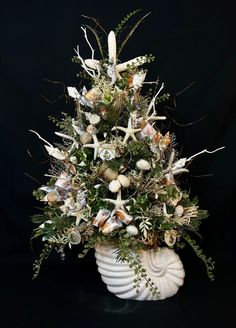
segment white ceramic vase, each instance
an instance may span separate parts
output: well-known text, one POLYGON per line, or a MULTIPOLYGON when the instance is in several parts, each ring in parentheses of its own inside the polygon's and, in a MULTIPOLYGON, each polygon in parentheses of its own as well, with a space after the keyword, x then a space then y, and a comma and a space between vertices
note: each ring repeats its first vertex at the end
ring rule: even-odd
MULTIPOLYGON (((128 263, 117 262, 116 255, 117 248, 113 245, 108 243, 98 243, 95 248, 95 252, 96 262, 98 266, 98 270, 104 283, 107 285, 107 289, 118 297, 123 299, 146 300, 157 300, 156 296, 153 296, 149 288, 145 286, 145 280, 143 279, 140 284, 139 293, 137 293, 135 288, 133 287, 136 276, 133 269, 129 267, 128 263)), ((159 293, 158 299, 162 300, 176 294, 180 286, 183 285, 185 273, 182 262, 177 254, 172 250, 166 247, 161 248, 138 251, 142 266, 146 269, 147 276, 151 278, 151 280, 159 293)))

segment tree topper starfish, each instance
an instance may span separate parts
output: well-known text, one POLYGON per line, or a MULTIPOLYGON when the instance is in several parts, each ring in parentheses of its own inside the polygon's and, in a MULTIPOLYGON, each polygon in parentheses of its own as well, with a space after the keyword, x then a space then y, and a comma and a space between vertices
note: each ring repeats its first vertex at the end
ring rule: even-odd
POLYGON ((125 136, 123 140, 123 144, 125 144, 130 137, 132 137, 132 139, 136 141, 137 140, 135 136, 135 132, 136 133, 142 130, 141 128, 136 129, 132 128, 132 118, 130 117, 129 119, 127 128, 126 128, 119 126, 114 126, 111 130, 113 131, 117 129, 123 132, 125 132, 125 136))
POLYGON ((87 144, 83 145, 83 147, 90 148, 94 148, 94 160, 96 159, 99 151, 99 147, 100 148, 102 144, 106 142, 106 140, 99 142, 97 138, 96 134, 92 134, 93 142, 95 143, 91 144, 87 144))

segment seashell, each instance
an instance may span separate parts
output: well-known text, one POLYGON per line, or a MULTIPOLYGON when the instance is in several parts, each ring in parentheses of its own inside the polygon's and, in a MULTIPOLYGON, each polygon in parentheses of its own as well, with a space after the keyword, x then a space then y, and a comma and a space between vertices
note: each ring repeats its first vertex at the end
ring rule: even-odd
POLYGON ((155 135, 156 131, 151 124, 147 123, 144 127, 140 133, 140 136, 142 140, 143 138, 148 136, 150 137, 154 135, 155 135))
POLYGON ((80 95, 78 91, 75 87, 67 87, 67 89, 69 96, 75 99, 80 98, 80 95))
POLYGON ((115 214, 116 216, 119 220, 127 225, 133 220, 133 217, 125 212, 126 211, 120 210, 116 210, 115 214))
POLYGON ((56 191, 52 191, 48 193, 47 196, 47 201, 52 202, 56 202, 58 198, 58 195, 56 191))
POLYGON ((118 172, 111 169, 112 168, 107 168, 103 173, 104 178, 108 181, 111 181, 116 179, 119 173, 118 172))
POLYGON ((92 114, 90 118, 89 119, 90 124, 96 125, 97 124, 101 121, 101 120, 100 116, 96 114, 92 114))
POLYGON ((69 181, 70 178, 67 172, 63 171, 62 171, 59 178, 55 183, 55 186, 61 188, 65 189, 68 188, 70 184, 69 181))
POLYGON ((162 183, 165 185, 170 185, 175 183, 175 181, 172 173, 167 173, 166 175, 165 173, 163 180, 162 178, 162 183))
POLYGON ((101 228, 103 234, 107 234, 115 230, 120 228, 122 225, 122 224, 118 219, 114 217, 110 217, 101 228))
POLYGON ((138 228, 136 226, 132 225, 128 225, 126 228, 127 233, 131 236, 135 236, 138 235, 138 228))
POLYGON ((68 238, 70 243, 75 245, 80 243, 81 241, 81 235, 77 228, 73 228, 75 229, 71 229, 71 230, 68 234, 68 238))
POLYGON ((184 207, 181 205, 177 205, 175 209, 174 215, 178 217, 181 217, 183 215, 184 211, 184 207))
POLYGON ((46 149, 49 155, 59 160, 65 160, 67 156, 67 152, 66 152, 62 150, 60 150, 57 148, 45 145, 44 146, 46 149))
POLYGON ((164 235, 164 239, 166 244, 171 247, 172 246, 175 244, 178 234, 178 232, 176 230, 172 229, 170 230, 166 230, 164 235))
POLYGON ((122 174, 119 174, 117 178, 117 179, 120 183, 122 187, 127 188, 130 186, 130 182, 131 182, 130 178, 122 174))
POLYGON ((92 141, 92 137, 91 134, 90 134, 87 132, 83 132, 80 136, 80 141, 82 144, 86 144, 91 142, 92 141))
POLYGON ((77 160, 76 156, 71 156, 70 158, 70 162, 74 164, 77 164, 77 160))
POLYGON ((103 225, 110 215, 111 213, 112 212, 106 209, 100 209, 97 214, 93 222, 93 224, 95 227, 99 227, 99 226, 103 225))
POLYGON ((135 90, 139 90, 137 89, 141 88, 146 76, 146 71, 145 73, 141 73, 135 74, 133 76, 132 82, 132 86, 134 89, 135 90))
MULTIPOLYGON (((139 293, 136 293, 136 290, 133 286, 133 282, 137 277, 135 274, 133 269, 129 267, 129 264, 125 262, 118 262, 116 256, 117 248, 113 245, 109 243, 98 243, 95 247, 95 252, 96 262, 103 281, 107 286, 107 289, 118 297, 123 299, 146 300, 156 300, 156 299, 145 285, 146 281, 143 279, 140 283, 139 293)), ((183 284, 185 273, 182 262, 177 254, 172 250, 166 247, 144 250, 138 252, 142 265, 146 270, 147 277, 150 277, 155 287, 158 287, 159 297, 160 300, 170 297, 176 294, 179 288, 183 284)))
POLYGON ((116 37, 114 31, 110 31, 109 35, 108 36, 108 46, 109 62, 115 64, 116 64, 116 37))
POLYGON ((99 60, 91 59, 85 59, 84 61, 86 66, 93 69, 99 70, 100 68, 100 64, 99 60))
POLYGON ((114 193, 117 193, 121 187, 121 185, 119 181, 117 180, 112 180, 109 185, 109 190, 114 193))
POLYGON ((158 144, 160 150, 162 151, 166 149, 169 145, 171 140, 170 139, 170 134, 171 133, 167 132, 164 137, 160 132, 158 132, 154 135, 153 140, 156 144, 158 144))
POLYGON ((113 147, 109 144, 103 144, 99 149, 99 157, 103 160, 112 160, 116 155, 116 151, 114 147, 113 147))
POLYGON ((75 166, 71 164, 70 166, 69 164, 69 172, 73 174, 76 174, 77 171, 75 166))
POLYGON ((90 134, 96 134, 97 130, 95 126, 91 124, 89 124, 86 129, 86 131, 90 134))
POLYGON ((138 161, 137 161, 136 165, 138 169, 143 170, 150 170, 151 168, 151 166, 149 162, 143 159, 142 159, 138 161))
POLYGON ((159 146, 160 150, 164 150, 169 146, 170 142, 170 134, 168 131, 163 138, 162 136, 161 139, 159 141, 159 146))

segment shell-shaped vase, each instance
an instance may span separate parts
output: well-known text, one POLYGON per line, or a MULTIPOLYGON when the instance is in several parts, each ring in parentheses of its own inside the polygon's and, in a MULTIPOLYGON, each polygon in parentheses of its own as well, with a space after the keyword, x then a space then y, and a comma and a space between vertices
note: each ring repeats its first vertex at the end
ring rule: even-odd
POLYGON ((146 269, 147 278, 151 278, 151 280, 154 284, 153 286, 157 288, 158 298, 153 294, 149 287, 146 287, 146 282, 144 278, 140 283, 139 292, 137 293, 134 287, 134 281, 137 277, 133 268, 130 268, 129 263, 117 261, 117 248, 113 245, 109 243, 98 243, 95 248, 95 252, 96 262, 98 266, 98 270, 104 283, 107 285, 107 289, 118 297, 123 299, 146 300, 162 300, 176 294, 180 286, 182 286, 184 281, 185 273, 182 262, 177 254, 172 250, 166 247, 144 250, 139 251, 138 256, 141 262, 142 267, 146 269))

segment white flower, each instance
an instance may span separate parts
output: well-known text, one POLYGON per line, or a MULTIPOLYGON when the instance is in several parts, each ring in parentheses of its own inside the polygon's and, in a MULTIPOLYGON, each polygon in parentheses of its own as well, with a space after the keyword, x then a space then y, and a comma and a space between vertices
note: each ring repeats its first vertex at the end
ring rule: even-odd
POLYGON ((119 181, 118 180, 114 180, 110 182, 109 186, 109 190, 114 193, 117 193, 121 187, 121 185, 119 181))
POLYGON ((151 166, 149 162, 143 159, 142 159, 138 161, 137 161, 136 165, 138 169, 143 170, 150 170, 151 168, 151 166))

